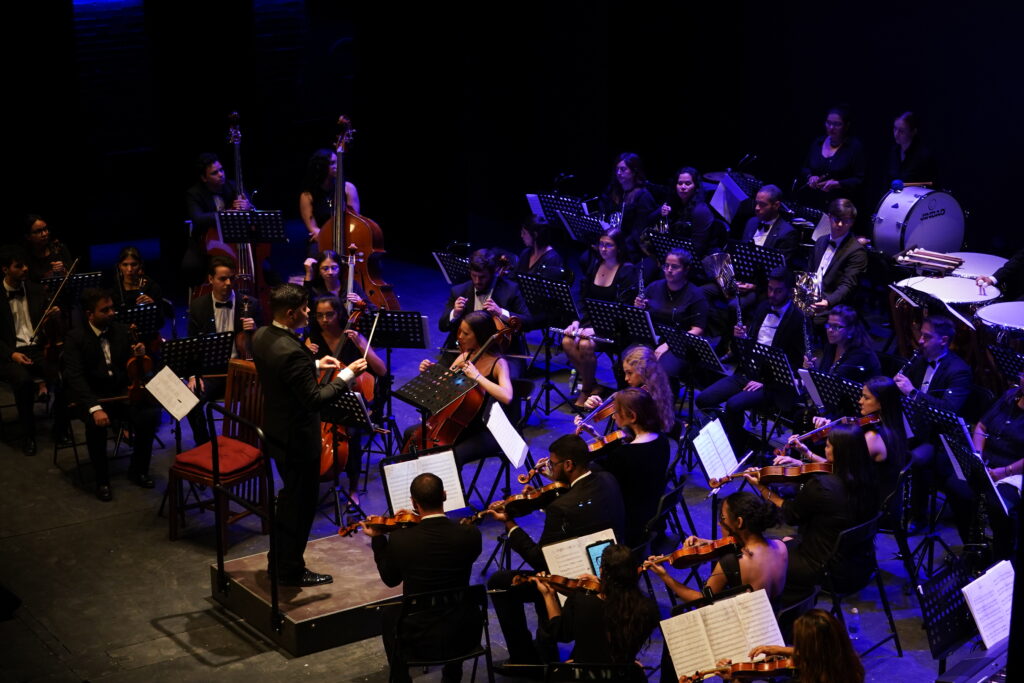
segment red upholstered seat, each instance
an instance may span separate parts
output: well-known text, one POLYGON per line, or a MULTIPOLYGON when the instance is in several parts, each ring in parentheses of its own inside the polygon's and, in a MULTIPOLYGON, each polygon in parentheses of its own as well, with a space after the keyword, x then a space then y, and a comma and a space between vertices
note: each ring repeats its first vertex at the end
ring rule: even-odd
MULTIPOLYGON (((252 467, 258 460, 261 454, 260 450, 246 443, 230 437, 219 435, 217 441, 219 451, 220 469, 221 475, 225 477, 231 477, 252 467)), ((199 474, 212 475, 212 442, 208 442, 202 445, 178 454, 175 459, 175 466, 199 474)))

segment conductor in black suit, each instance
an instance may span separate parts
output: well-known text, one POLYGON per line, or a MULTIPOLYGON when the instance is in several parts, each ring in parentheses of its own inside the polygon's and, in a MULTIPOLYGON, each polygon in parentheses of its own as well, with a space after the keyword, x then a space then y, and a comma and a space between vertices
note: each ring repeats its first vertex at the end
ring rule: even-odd
MULTIPOLYGON (((441 479, 433 474, 424 472, 411 482, 410 493, 414 510, 421 518, 419 524, 394 531, 389 536, 363 524, 364 533, 370 536, 375 561, 382 581, 390 587, 403 583, 403 595, 409 595, 469 586, 472 566, 482 551, 482 536, 477 526, 460 524, 447 518, 442 507, 447 497, 441 479)), ((436 655, 457 636, 459 624, 468 620, 459 618, 458 612, 444 615, 417 615, 423 623, 418 623, 415 618, 407 619, 401 634, 397 631, 398 609, 392 608, 383 613, 384 626, 382 635, 390 669, 389 682, 404 683, 410 681, 402 650, 418 654, 436 655)), ((461 678, 461 662, 444 666, 441 679, 446 682, 455 682, 461 678)))
MULTIPOLYGON (((575 435, 564 435, 550 444, 547 475, 551 480, 569 485, 570 489, 545 508, 545 520, 541 538, 536 542, 503 511, 499 502, 492 507, 492 516, 505 523, 510 546, 536 571, 548 569, 542 553, 542 546, 611 528, 618 540, 624 539, 625 519, 623 498, 618 484, 613 475, 602 471, 590 471, 591 454, 582 438, 575 435)), ((539 620, 546 621, 546 610, 541 594, 532 583, 512 587, 513 571, 501 570, 493 574, 488 581, 488 589, 504 591, 492 594, 492 602, 504 635, 510 657, 507 664, 542 664, 557 658, 556 643, 538 638, 538 648, 534 648, 526 620, 524 604, 534 602, 539 620)))
POLYGON ((857 216, 857 209, 847 198, 834 199, 829 205, 828 212, 831 224, 830 235, 824 235, 816 240, 809 268, 811 272, 816 273, 821 284, 822 297, 814 306, 817 321, 824 322, 824 316, 828 310, 842 303, 850 305, 849 298, 868 263, 867 251, 851 231, 857 216))
POLYGON ((154 482, 148 473, 152 451, 152 445, 160 415, 160 406, 148 398, 132 401, 100 401, 106 399, 125 396, 130 382, 127 371, 127 363, 132 356, 144 356, 145 348, 142 343, 130 344, 128 327, 115 321, 116 312, 111 291, 90 288, 82 292, 81 301, 86 323, 73 329, 67 334, 62 358, 64 379, 69 401, 77 405, 85 423, 88 454, 95 472, 96 496, 104 502, 112 500, 106 452, 107 430, 112 420, 129 419, 134 429, 134 441, 128 478, 142 488, 153 488, 154 482))
POLYGON ((309 311, 306 291, 297 285, 284 284, 270 290, 270 303, 273 324, 257 329, 253 339, 254 359, 264 398, 265 452, 276 460, 283 485, 278 494, 274 532, 277 540, 277 556, 268 559, 272 573, 276 562, 279 584, 290 586, 312 586, 333 582, 331 575, 312 572, 305 567, 303 555, 315 514, 318 494, 321 442, 319 410, 347 387, 346 383, 367 368, 366 360, 358 359, 340 372, 337 378, 324 386, 318 386, 317 369, 340 368, 340 363, 330 355, 315 362, 313 354, 299 339, 296 330, 307 325, 309 311))

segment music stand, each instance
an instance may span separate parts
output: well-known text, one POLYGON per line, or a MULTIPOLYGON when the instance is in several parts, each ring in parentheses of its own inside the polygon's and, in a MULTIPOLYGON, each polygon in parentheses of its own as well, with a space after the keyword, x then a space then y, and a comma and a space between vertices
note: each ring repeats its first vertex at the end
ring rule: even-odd
MULTIPOLYGON (((746 348, 746 353, 750 358, 749 367, 756 369, 751 379, 780 388, 790 388, 799 393, 799 383, 795 377, 788 358, 782 349, 761 344, 749 339, 752 343, 746 348)), ((741 357, 744 353, 743 346, 741 345, 741 357)))
MULTIPOLYGON (((98 288, 102 286, 103 272, 76 273, 70 276, 60 296, 54 303, 64 309, 69 309, 78 303, 83 290, 90 288, 98 288), (71 306, 67 305, 70 300, 71 306)), ((41 279, 41 283, 46 290, 51 296, 58 289, 65 278, 60 276, 41 279)))
MULTIPOLYGON (((998 491, 980 454, 975 452, 969 439, 958 435, 952 439, 942 434, 939 439, 952 461, 956 476, 966 482, 971 489, 974 499, 985 502, 988 510, 1001 510, 1004 517, 1009 514, 1004 501, 998 491)), ((973 528, 971 536, 978 534, 983 537, 984 529, 973 528)), ((969 544, 975 539, 979 545, 985 540, 976 538, 965 541, 965 545, 969 544)))
POLYGON ((859 402, 862 392, 862 384, 840 376, 802 368, 798 371, 802 382, 818 411, 823 415, 836 416, 855 415, 859 413, 859 402))
POLYGON ((550 224, 559 219, 558 212, 575 215, 583 215, 587 213, 582 199, 568 195, 546 194, 526 194, 527 201, 533 214, 543 216, 550 224))
MULTIPOLYGON (((546 311, 548 316, 545 322, 565 328, 573 321, 581 320, 581 316, 568 283, 560 280, 552 280, 523 273, 518 276, 518 283, 529 311, 546 311)), ((569 399, 551 380, 551 367, 552 347, 556 342, 555 336, 545 324, 542 343, 545 357, 544 372, 544 382, 528 410, 527 415, 538 406, 543 395, 544 401, 544 414, 549 415, 564 403, 568 403, 569 399), (553 390, 562 400, 556 405, 551 407, 550 394, 553 390)))
POLYGON ((287 241, 283 217, 281 210, 258 210, 242 211, 226 210, 216 212, 216 219, 223 240, 227 243, 282 243, 287 241))
POLYGON ((1024 373, 1024 355, 1020 354, 1005 346, 997 344, 990 344, 988 349, 992 356, 998 371, 1007 382, 1011 384, 1022 373, 1024 373))
POLYGON ((155 336, 159 331, 161 321, 159 307, 156 303, 136 305, 124 309, 117 314, 119 321, 129 327, 135 323, 139 334, 142 338, 155 336))
POLYGON ((467 501, 461 474, 461 470, 456 466, 454 453, 450 447, 443 447, 383 458, 378 464, 382 485, 388 505, 388 510, 393 514, 398 512, 392 508, 391 502, 394 498, 391 493, 391 487, 387 469, 393 466, 419 460, 424 457, 446 454, 440 469, 434 472, 442 481, 446 491, 451 492, 444 504, 445 513, 466 506, 467 501), (462 506, 457 505, 461 502, 462 506))
POLYGON ((760 246, 752 242, 735 242, 727 245, 726 251, 731 255, 736 280, 749 283, 759 283, 767 278, 767 274, 778 268, 786 268, 785 256, 780 251, 760 246))
POLYGON ((748 187, 745 176, 732 172, 726 172, 714 192, 709 204, 715 211, 727 221, 731 223, 738 213, 742 202, 755 196, 760 186, 759 182, 755 180, 756 187, 748 187))
POLYGON ((962 563, 957 560, 943 566, 929 579, 917 585, 917 592, 923 620, 932 657, 939 661, 939 674, 946 672, 946 659, 966 643, 978 635, 978 630, 961 589, 968 584, 970 579, 962 563))
POLYGON ((649 312, 646 310, 623 304, 595 299, 586 299, 584 303, 596 334, 603 337, 614 339, 620 349, 630 344, 644 344, 654 349, 657 345, 657 338, 649 312))
MULTIPOLYGON (((173 371, 176 376, 183 378, 211 375, 225 375, 234 345, 234 332, 224 332, 207 335, 167 340, 162 344, 161 351, 163 363, 173 371)), ((180 421, 175 421, 174 434, 177 451, 181 453, 181 436, 180 421)))
POLYGON ((469 265, 469 259, 446 252, 431 252, 447 283, 451 286, 470 280, 469 265))
POLYGON ((556 210, 556 214, 566 229, 571 239, 589 245, 596 244, 605 229, 604 223, 593 217, 556 210))
MULTIPOLYGON (((349 390, 340 393, 327 405, 321 408, 320 413, 321 422, 343 427, 353 428, 368 433, 373 433, 375 429, 363 396, 358 392, 349 390)), ((338 526, 342 526, 342 508, 339 496, 343 496, 347 502, 346 507, 360 515, 360 520, 368 516, 348 491, 342 489, 335 472, 334 492, 335 522, 338 526)))
POLYGON ((668 233, 653 232, 649 234, 651 245, 651 249, 659 262, 663 262, 668 252, 674 249, 683 249, 696 259, 695 249, 693 240, 673 235, 668 233))
POLYGON ((393 392, 394 396, 420 410, 421 420, 421 450, 427 450, 425 422, 428 416, 434 415, 478 386, 478 382, 469 378, 462 372, 453 372, 442 365, 435 363, 393 392))

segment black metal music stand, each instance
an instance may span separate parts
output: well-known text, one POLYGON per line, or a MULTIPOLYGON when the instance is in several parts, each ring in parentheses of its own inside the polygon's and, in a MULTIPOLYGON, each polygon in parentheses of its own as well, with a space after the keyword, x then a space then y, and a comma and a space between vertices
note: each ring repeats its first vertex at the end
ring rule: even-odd
POLYGON ((583 199, 567 195, 547 194, 527 194, 526 197, 533 213, 540 215, 547 219, 550 224, 559 220, 558 211, 571 215, 586 215, 583 199))
POLYGON ((593 327, 597 335, 615 340, 620 349, 632 344, 643 344, 655 349, 657 345, 657 338, 649 312, 646 310, 623 304, 595 299, 586 299, 584 303, 593 327))
MULTIPOLYGON (((176 376, 183 378, 211 375, 225 375, 234 345, 234 332, 224 332, 207 335, 168 340, 163 343, 161 350, 163 363, 173 371, 176 376)), ((181 436, 180 421, 175 421, 174 432, 177 451, 181 452, 181 436)))
MULTIPOLYGON (((769 389, 784 391, 792 391, 794 398, 799 396, 800 385, 795 377, 788 358, 782 349, 761 344, 751 339, 735 339, 734 343, 739 357, 739 366, 736 371, 749 379, 759 382, 769 389)), ((768 424, 769 419, 777 421, 781 416, 782 410, 764 415, 761 437, 762 447, 770 451, 768 424)))
POLYGON ((658 262, 663 262, 667 253, 673 249, 683 249, 696 259, 695 249, 693 240, 666 233, 653 232, 649 234, 651 245, 651 249, 658 262))
MULTIPOLYGON (((63 309, 68 310, 78 304, 82 292, 87 289, 102 287, 103 273, 98 272, 78 273, 74 274, 67 278, 67 283, 57 300, 53 303, 63 309)), ((41 283, 46 290, 51 296, 58 289, 65 278, 60 276, 41 279, 41 283)))
POLYGON ((478 385, 477 381, 469 379, 463 372, 453 372, 441 364, 434 364, 394 391, 392 395, 420 410, 422 431, 421 450, 427 450, 425 422, 428 417, 435 414, 466 394, 478 385))
POLYGON ((605 229, 604 225, 596 218, 589 216, 556 210, 556 215, 565 227, 572 240, 588 245, 596 244, 605 229))
POLYGON ((939 675, 946 671, 946 661, 956 650, 980 634, 970 612, 962 589, 971 581, 962 563, 957 560, 942 566, 932 577, 917 585, 917 592, 932 658, 939 661, 939 675))
POLYGON ((808 392, 820 414, 834 417, 850 415, 855 415, 859 413, 859 402, 862 392, 862 384, 837 375, 825 373, 815 370, 801 369, 799 373, 808 392))
MULTIPOLYGON (((373 433, 375 429, 362 394, 349 390, 338 394, 329 404, 321 408, 320 413, 321 422, 327 423, 343 427, 349 427, 368 433, 373 433)), ((360 520, 368 516, 351 494, 342 488, 336 476, 333 488, 334 494, 335 524, 342 526, 342 508, 340 496, 344 497, 347 502, 346 508, 358 514, 360 520)))
POLYGON ((767 274, 778 268, 786 268, 785 256, 780 251, 760 246, 752 242, 735 242, 727 245, 726 251, 731 255, 736 280, 749 283, 760 283, 767 279, 767 274))
POLYGON ((217 221, 221 232, 221 236, 226 243, 282 243, 287 242, 283 217, 281 210, 258 210, 242 211, 226 210, 217 212, 217 221))
MULTIPOLYGON (((519 274, 518 283, 529 311, 544 311, 547 316, 546 323, 566 328, 571 322, 580 320, 581 316, 568 283, 564 281, 552 280, 527 274, 519 274)), ((544 371, 544 381, 527 412, 529 415, 538 405, 544 397, 544 414, 549 415, 570 399, 551 381, 551 367, 552 347, 559 341, 545 323, 542 344, 545 356, 544 371), (552 408, 550 394, 553 390, 562 400, 552 408)))
POLYGON ((465 282, 470 279, 469 266, 469 259, 458 255, 446 252, 431 252, 447 283, 451 286, 465 282))
POLYGON ((1021 373, 1024 373, 1024 355, 1020 354, 1005 346, 997 344, 988 345, 988 349, 992 356, 998 371, 1003 378, 1007 383, 1012 384, 1021 373))
MULTIPOLYGON (((974 451, 965 423, 962 434, 955 430, 952 438, 940 433, 939 439, 948 454, 954 461, 956 467, 971 490, 974 500, 983 502, 987 511, 1000 511, 1004 517, 1009 514, 1004 501, 989 473, 986 465, 979 454, 974 451)), ((984 534, 983 524, 974 523, 969 533, 969 539, 965 539, 964 550, 981 548, 987 544, 984 534)))
POLYGON ((161 320, 159 307, 156 303, 131 306, 118 312, 117 319, 127 326, 136 325, 139 335, 144 338, 154 336, 159 332, 161 320))

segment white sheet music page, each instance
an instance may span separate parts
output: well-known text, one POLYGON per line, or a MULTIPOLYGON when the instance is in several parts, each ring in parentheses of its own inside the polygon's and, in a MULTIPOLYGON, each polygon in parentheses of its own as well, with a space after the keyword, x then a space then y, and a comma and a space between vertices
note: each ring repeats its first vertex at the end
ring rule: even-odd
MULTIPOLYGON (((760 645, 785 645, 778 623, 765 590, 761 589, 757 591, 740 595, 727 602, 732 602, 738 616, 746 638, 746 652, 760 645)), ((743 659, 734 661, 746 661, 750 659, 744 654, 743 659)))
POLYGON ((409 491, 412 480, 421 473, 433 473, 441 479, 447 496, 444 505, 444 512, 465 508, 466 504, 453 451, 444 451, 402 462, 385 465, 384 473, 387 483, 387 490, 392 511, 396 512, 401 509, 413 510, 412 503, 409 491))
POLYGON ((387 489, 390 507, 393 513, 402 509, 413 510, 409 491, 412 480, 421 472, 419 460, 413 459, 406 461, 390 464, 384 466, 384 474, 387 484, 387 489))
POLYGON ((716 664, 714 654, 705 632, 704 622, 699 609, 669 618, 660 623, 664 639, 674 666, 676 679, 686 675, 691 675, 697 671, 713 668, 716 664))
POLYGON ((512 425, 500 404, 496 401, 492 403, 486 422, 486 426, 515 470, 522 467, 529 450, 525 441, 512 425))
POLYGON ((716 419, 704 427, 693 440, 695 449, 709 478, 714 479, 719 479, 732 473, 739 464, 719 420, 716 419))
POLYGON ((1009 561, 1003 560, 992 567, 981 576, 966 586, 962 590, 971 612, 985 645, 989 649, 1009 636, 1014 578, 1014 570, 1009 561))
POLYGON ((165 366, 147 382, 146 388, 175 420, 182 420, 200 401, 174 373, 169 366, 165 366))
POLYGON ((739 595, 696 610, 702 615, 707 638, 716 662, 722 659, 729 659, 735 662, 746 661, 750 649, 746 644, 737 611, 734 604, 739 595))
POLYGON ((806 368, 799 368, 798 373, 800 379, 812 400, 815 406, 823 407, 824 404, 810 374, 806 368))
POLYGON ((597 541, 608 540, 616 541, 614 532, 611 528, 587 535, 550 544, 542 547, 542 552, 550 574, 562 576, 569 578, 575 578, 584 573, 592 573, 589 559, 586 551, 587 546, 597 541))

